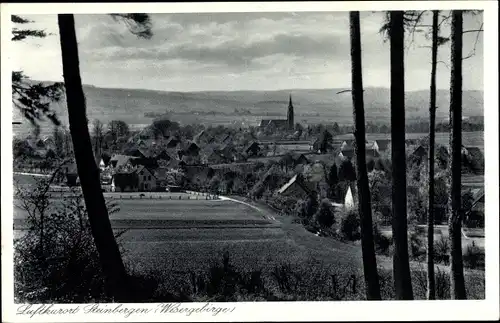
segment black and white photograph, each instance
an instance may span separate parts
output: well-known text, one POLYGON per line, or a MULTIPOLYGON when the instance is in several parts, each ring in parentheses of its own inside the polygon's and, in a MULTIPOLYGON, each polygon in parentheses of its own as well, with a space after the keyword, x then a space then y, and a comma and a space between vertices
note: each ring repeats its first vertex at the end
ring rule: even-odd
MULTIPOLYGON (((346 3, 342 10, 324 3, 234 3, 227 7, 210 3, 159 5, 107 4, 53 7, 7 4, 2 9, 2 295, 9 295, 9 321, 142 320, 168 313, 185 316, 180 320, 235 320, 240 305, 265 306, 304 312, 300 318, 337 320, 334 312, 352 302, 360 306, 344 318, 356 318, 365 306, 382 311, 387 301, 404 301, 407 318, 427 314, 419 307, 427 305, 454 317, 448 309, 471 306, 446 303, 447 310, 440 310, 442 300, 471 300, 482 310, 468 312, 468 317, 498 318, 498 35, 497 2, 408 4, 346 3), (324 303, 321 316, 306 307, 324 303)), ((299 318, 275 315, 267 320, 299 318)))

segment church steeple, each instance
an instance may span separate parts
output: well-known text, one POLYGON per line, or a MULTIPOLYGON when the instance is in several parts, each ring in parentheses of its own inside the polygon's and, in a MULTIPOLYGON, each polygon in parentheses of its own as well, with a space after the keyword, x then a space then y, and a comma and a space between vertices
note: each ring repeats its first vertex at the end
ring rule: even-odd
POLYGON ((294 111, 293 107, 291 93, 289 97, 289 102, 287 115, 288 129, 291 130, 294 128, 294 111))

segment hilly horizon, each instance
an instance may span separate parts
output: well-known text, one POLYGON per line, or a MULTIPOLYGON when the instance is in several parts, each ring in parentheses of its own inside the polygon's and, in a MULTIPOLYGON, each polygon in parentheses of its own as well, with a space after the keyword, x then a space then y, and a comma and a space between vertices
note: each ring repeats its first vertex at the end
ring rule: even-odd
MULTIPOLYGON (((90 124, 95 118, 106 124, 113 120, 123 120, 133 128, 139 128, 151 123, 154 117, 163 115, 182 124, 201 123, 208 125, 230 125, 239 126, 258 125, 261 119, 285 118, 290 94, 292 97, 296 121, 305 124, 325 123, 352 124, 352 99, 349 92, 337 94, 347 88, 315 89, 288 89, 264 91, 245 90, 231 91, 198 91, 194 92, 164 91, 141 89, 106 88, 89 85, 83 85, 87 103, 87 114, 90 124)), ((390 89, 367 87, 364 93, 366 122, 390 123, 390 89)), ((406 119, 411 122, 428 118, 429 90, 406 91, 406 119)), ((463 116, 484 116, 483 99, 483 91, 466 89, 463 93, 463 116)), ((448 116, 449 90, 438 90, 436 122, 444 121, 448 116)), ((58 103, 53 103, 52 107, 60 118, 63 124, 67 126, 67 113, 65 97, 58 103)), ((23 121, 18 111, 14 110, 13 121, 23 121)), ((42 131, 51 125, 47 122, 42 122, 42 131)))

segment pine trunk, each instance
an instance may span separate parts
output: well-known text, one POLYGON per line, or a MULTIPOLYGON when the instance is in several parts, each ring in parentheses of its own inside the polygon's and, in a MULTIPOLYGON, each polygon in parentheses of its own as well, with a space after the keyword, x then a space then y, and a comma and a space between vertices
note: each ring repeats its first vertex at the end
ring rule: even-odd
POLYGON ((449 216, 449 233, 451 248, 450 260, 451 272, 451 295, 452 299, 466 299, 462 253, 461 232, 462 213, 461 210, 461 148, 462 98, 462 40, 463 28, 462 11, 456 10, 452 12, 451 39, 451 69, 450 92, 450 124, 451 170, 451 192, 450 196, 451 200, 451 212, 449 216))
POLYGON ((72 14, 59 14, 58 18, 64 79, 65 84, 69 123, 76 163, 92 233, 106 280, 106 288, 109 294, 117 301, 124 300, 127 296, 126 271, 113 233, 99 179, 98 169, 93 154, 91 138, 89 134, 85 98, 81 81, 79 66, 78 48, 74 23, 74 18, 72 14))
POLYGON ((372 221, 371 202, 366 165, 365 149, 365 123, 363 93, 360 25, 359 12, 350 12, 351 63, 352 86, 353 116, 355 128, 354 133, 356 145, 356 157, 358 200, 358 208, 361 221, 361 237, 363 264, 366 292, 366 298, 369 300, 379 300, 381 299, 375 252, 372 221))
POLYGON ((427 223, 428 227, 427 236, 427 299, 431 300, 435 299, 435 283, 434 260, 434 221, 435 187, 434 180, 435 172, 434 168, 435 160, 435 125, 436 103, 436 72, 437 62, 438 40, 438 24, 439 10, 433 11, 432 32, 431 74, 430 97, 430 104, 429 108, 430 118, 429 143, 429 156, 428 161, 429 165, 428 184, 428 216, 427 223))
POLYGON ((394 245, 393 268, 396 299, 405 300, 409 300, 413 299, 413 295, 409 262, 408 249, 407 222, 406 170, 405 131, 405 114, 404 59, 404 13, 401 11, 390 11, 390 18, 389 32, 390 42, 391 82, 390 98, 391 102, 391 143, 392 177, 393 181, 392 190, 392 228, 394 245))

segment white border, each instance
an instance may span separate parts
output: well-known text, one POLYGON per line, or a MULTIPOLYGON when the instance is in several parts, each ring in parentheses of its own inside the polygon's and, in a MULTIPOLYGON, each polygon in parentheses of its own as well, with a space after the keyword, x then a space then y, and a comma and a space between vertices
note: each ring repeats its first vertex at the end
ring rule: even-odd
MULTIPOLYGON (((250 12, 331 11, 366 10, 379 11, 383 10, 484 9, 484 39, 489 40, 485 43, 484 60, 484 71, 493 71, 485 74, 484 90, 485 136, 485 158, 486 224, 486 300, 478 301, 439 301, 431 302, 419 301, 405 302, 401 301, 365 302, 310 302, 226 303, 222 304, 230 307, 237 306, 233 312, 217 316, 176 314, 162 315, 155 314, 125 318, 120 315, 51 316, 50 320, 54 322, 97 321, 245 321, 283 321, 370 320, 392 321, 397 320, 473 320, 486 319, 495 320, 499 318, 499 265, 498 232, 499 225, 498 190, 498 67, 498 3, 494 1, 420 1, 410 2, 394 1, 366 2, 330 2, 204 3, 145 3, 109 4, 71 3, 1 4, 1 46, 2 50, 1 61, 2 106, 1 113, 2 145, 1 175, 2 195, 2 274, 2 321, 12 322, 19 321, 27 321, 27 318, 13 316, 16 308, 13 303, 12 278, 12 217, 7 215, 12 214, 12 151, 11 146, 12 116, 10 96, 11 76, 7 56, 10 40, 10 17, 12 13, 27 14, 138 12, 158 13, 163 12, 250 12)), ((29 321, 42 322, 49 317, 37 316, 29 321)))

